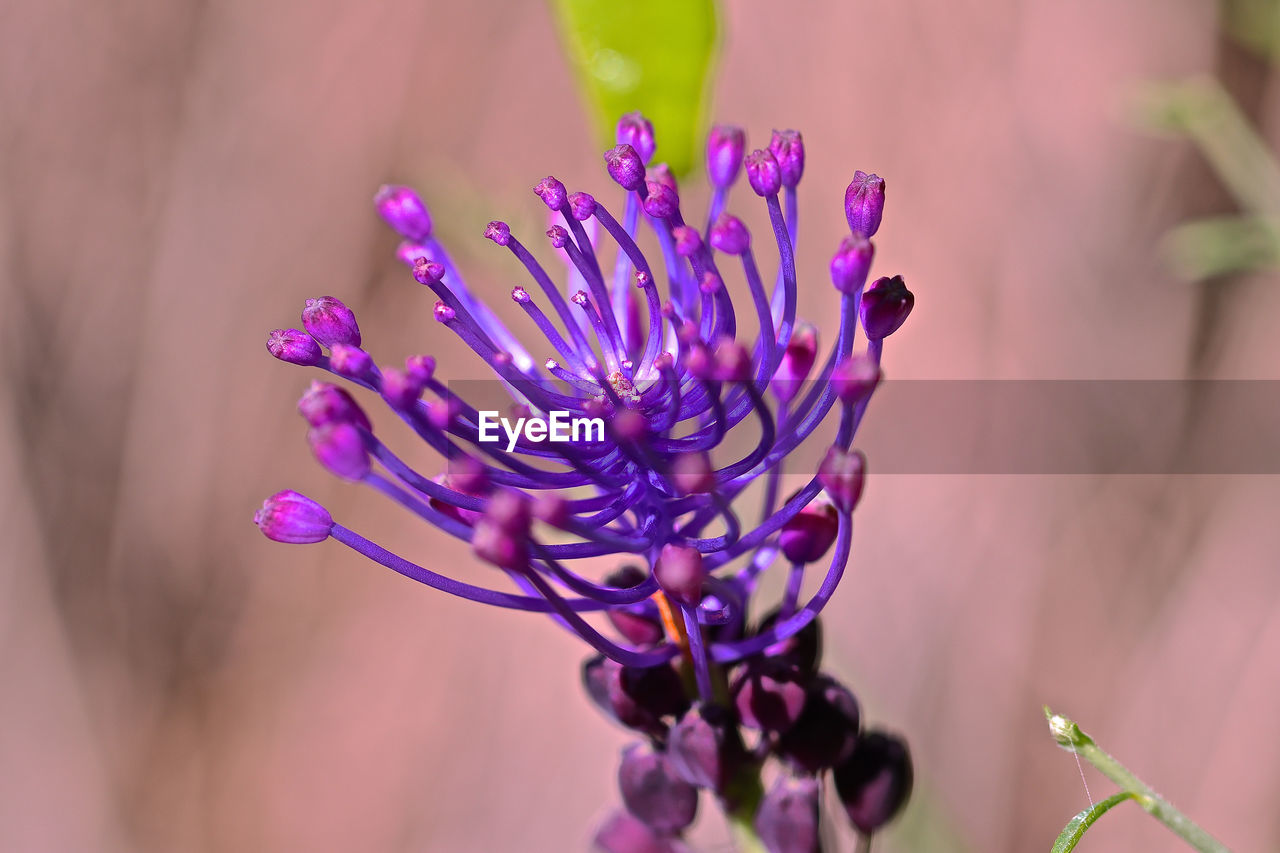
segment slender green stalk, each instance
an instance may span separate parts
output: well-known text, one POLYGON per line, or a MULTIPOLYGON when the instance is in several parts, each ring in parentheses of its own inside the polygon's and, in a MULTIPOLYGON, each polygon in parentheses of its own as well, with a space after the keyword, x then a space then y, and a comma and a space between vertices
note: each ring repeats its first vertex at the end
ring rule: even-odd
POLYGON ((1204 853, 1231 853, 1228 848, 1191 820, 1143 782, 1115 758, 1101 748, 1072 720, 1052 713, 1046 705, 1045 712, 1051 734, 1062 748, 1072 750, 1091 764, 1133 797, 1149 813, 1195 849, 1204 853))
POLYGON ((759 764, 748 763, 729 781, 721 801, 734 842, 737 853, 768 853, 756 831, 754 822, 763 794, 763 788, 759 764))

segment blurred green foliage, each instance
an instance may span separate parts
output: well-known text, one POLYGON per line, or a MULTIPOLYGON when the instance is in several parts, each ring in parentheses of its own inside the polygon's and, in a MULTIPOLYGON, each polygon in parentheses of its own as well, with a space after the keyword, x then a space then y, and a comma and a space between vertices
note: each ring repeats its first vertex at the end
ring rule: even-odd
POLYGON ((553 0, 552 4, 567 52, 584 94, 602 147, 613 146, 615 122, 624 113, 640 110, 653 122, 658 146, 655 159, 666 162, 677 176, 687 174, 700 152, 718 36, 718 22, 714 0, 646 0, 635 2, 612 0, 553 0))

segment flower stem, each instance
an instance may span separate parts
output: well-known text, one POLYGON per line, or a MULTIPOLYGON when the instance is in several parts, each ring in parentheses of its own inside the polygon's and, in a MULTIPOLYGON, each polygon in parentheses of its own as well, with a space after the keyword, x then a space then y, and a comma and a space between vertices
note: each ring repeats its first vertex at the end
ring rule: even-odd
POLYGON ((1063 716, 1053 714, 1046 705, 1044 709, 1051 734, 1062 748, 1072 750, 1127 792, 1149 813, 1195 849, 1204 853, 1230 853, 1229 849, 1149 787, 1114 757, 1096 745, 1092 738, 1082 731, 1077 723, 1063 716))

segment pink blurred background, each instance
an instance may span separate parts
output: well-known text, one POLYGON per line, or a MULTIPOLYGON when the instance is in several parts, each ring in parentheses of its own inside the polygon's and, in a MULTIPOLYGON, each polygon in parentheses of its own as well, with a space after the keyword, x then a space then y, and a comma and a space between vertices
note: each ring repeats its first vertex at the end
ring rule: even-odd
MULTIPOLYGON (((430 320, 430 303, 397 267, 369 199, 383 181, 413 182, 431 202, 439 230, 481 292, 506 294, 515 271, 478 235, 490 217, 536 223, 540 207, 528 188, 550 171, 574 186, 604 188, 598 153, 544 5, 374 1, 49 2, 0 9, 0 132, 3 397, 0 401, 0 849, 18 851, 558 851, 584 849, 593 823, 615 802, 613 767, 625 736, 593 712, 576 685, 583 648, 546 621, 448 600, 332 546, 286 547, 263 540, 249 520, 263 496, 288 485, 320 498, 347 524, 461 577, 484 577, 464 550, 320 470, 309 457, 293 404, 308 375, 272 361, 263 349, 266 330, 293 323, 304 297, 332 292, 354 305, 375 356, 435 351, 457 376, 472 368, 430 320)), ((844 227, 839 198, 855 167, 879 172, 891 187, 877 269, 906 275, 919 306, 885 360, 890 376, 929 378, 1280 378, 1274 331, 1280 295, 1274 275, 1189 286, 1169 275, 1155 247, 1170 225, 1228 204, 1192 148, 1136 130, 1126 100, 1143 81, 1220 72, 1273 140, 1277 105, 1270 70, 1224 41, 1206 0, 854 4, 815 0, 796 11, 729 2, 714 116, 744 124, 757 142, 775 125, 803 129, 809 153, 801 213, 802 315, 827 317, 826 255, 844 227)), ((1276 477, 881 477, 872 480, 860 510, 851 570, 828 615, 828 666, 855 686, 870 718, 906 733, 917 762, 917 794, 906 817, 877 843, 877 851, 1043 851, 1086 798, 1074 761, 1046 736, 1042 703, 1069 714, 1174 802, 1240 852, 1280 849, 1280 534, 1276 477)), ((1182 850, 1178 841, 1135 808, 1119 808, 1089 833, 1080 851, 1182 850)), ((725 830, 708 807, 697 836, 704 849, 725 849, 725 830)), ((1109 785, 1090 770, 1094 797, 1109 785)))

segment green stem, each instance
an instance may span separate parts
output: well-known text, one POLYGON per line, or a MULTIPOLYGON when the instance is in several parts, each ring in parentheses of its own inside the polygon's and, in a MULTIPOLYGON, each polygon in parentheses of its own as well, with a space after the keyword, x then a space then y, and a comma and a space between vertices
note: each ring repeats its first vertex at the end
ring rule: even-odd
POLYGON ((1149 787, 1114 757, 1102 749, 1073 721, 1060 715, 1054 715, 1046 705, 1045 712, 1051 734, 1062 748, 1072 750, 1091 764, 1125 791, 1131 793, 1145 810, 1194 848, 1202 853, 1230 853, 1229 849, 1149 787))
POLYGON ((726 787, 721 803, 725 813, 737 853, 768 853, 755 829, 754 821, 763 795, 763 787, 758 764, 749 763, 742 767, 726 787))
POLYGON ((753 822, 753 815, 735 811, 728 815, 729 825, 737 853, 768 853, 755 830, 753 822))

